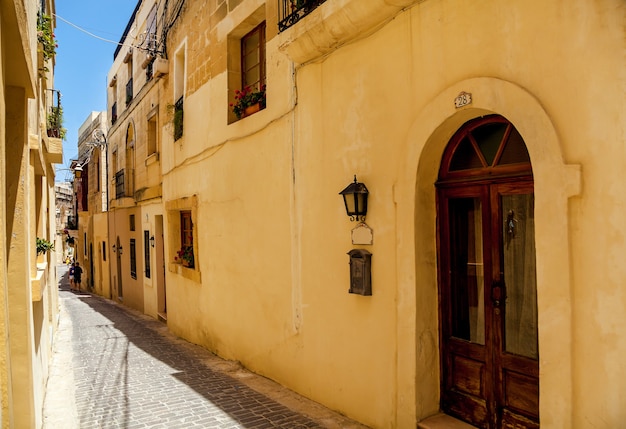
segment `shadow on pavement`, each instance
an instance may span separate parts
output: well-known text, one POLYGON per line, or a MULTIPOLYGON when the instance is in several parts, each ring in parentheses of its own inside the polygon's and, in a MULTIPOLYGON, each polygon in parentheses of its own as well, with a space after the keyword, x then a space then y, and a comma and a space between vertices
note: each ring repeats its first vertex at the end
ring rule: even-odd
MULTIPOLYGON (((167 422, 176 423, 183 421, 190 423, 190 427, 296 428, 312 428, 325 427, 258 392, 227 374, 213 370, 207 365, 207 361, 220 359, 208 351, 169 334, 165 325, 144 315, 136 314, 113 302, 85 293, 71 293, 79 299, 67 301, 68 313, 72 315, 77 404, 82 427, 88 427, 95 418, 101 423, 116 422, 112 427, 123 427, 138 422, 135 412, 144 418, 146 423, 156 416, 168 427, 167 422), (148 398, 134 405, 132 394, 139 384, 148 398), (82 303, 89 306, 94 314, 84 316, 80 313, 89 311, 77 307, 82 303), (185 385, 170 382, 162 376, 167 373, 185 385), (205 400, 186 392, 184 386, 191 388, 205 400), (154 358, 142 356, 134 347, 154 358), (135 374, 138 367, 143 374, 135 374), (235 420, 240 426, 232 426, 235 420), (217 413, 215 407, 224 412, 217 413)), ((68 290, 69 286, 65 285, 61 289, 68 290)))

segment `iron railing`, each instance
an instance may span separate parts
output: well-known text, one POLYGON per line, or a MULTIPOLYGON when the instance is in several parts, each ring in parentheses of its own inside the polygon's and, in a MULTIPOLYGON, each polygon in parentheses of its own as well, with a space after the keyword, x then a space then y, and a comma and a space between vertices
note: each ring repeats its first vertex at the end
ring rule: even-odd
POLYGON ((153 59, 147 64, 146 69, 146 81, 150 81, 151 80, 153 76, 154 64, 155 59, 153 56, 153 59))
POLYGON ((175 141, 179 139, 183 136, 184 102, 182 95, 176 102, 174 108, 174 139, 175 141))
POLYGON ((278 21, 279 32, 281 32, 292 26, 320 5, 327 0, 278 0, 279 10, 279 23, 278 21))
POLYGON ((48 107, 46 120, 47 130, 47 134, 49 137, 62 138, 65 136, 65 130, 63 127, 63 110, 61 104, 61 95, 60 91, 53 89, 49 89, 51 96, 46 102, 48 107))
POLYGON ((116 199, 117 198, 121 198, 125 196, 124 170, 122 169, 115 174, 116 199))
POLYGON ((133 81, 132 76, 127 83, 126 86, 126 105, 130 104, 133 98, 133 81))
POLYGON ((117 112, 117 102, 116 102, 112 105, 111 110, 111 125, 114 125, 116 122, 118 117, 117 112))

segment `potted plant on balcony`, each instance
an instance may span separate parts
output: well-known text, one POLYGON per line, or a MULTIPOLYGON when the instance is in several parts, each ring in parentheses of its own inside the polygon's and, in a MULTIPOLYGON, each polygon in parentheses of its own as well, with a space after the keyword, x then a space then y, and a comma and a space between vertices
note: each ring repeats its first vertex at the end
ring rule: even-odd
POLYGON ((52 20, 50 16, 45 14, 40 14, 37 21, 37 39, 41 47, 41 51, 43 54, 44 60, 48 60, 55 56, 58 45, 56 42, 55 36, 52 30, 52 20))
POLYGON ((193 246, 182 246, 180 250, 177 251, 177 255, 175 258, 175 262, 180 262, 183 266, 193 268, 194 266, 194 259, 193 246))
POLYGON ((236 90, 235 93, 235 101, 230 105, 234 114, 240 119, 257 112, 266 107, 266 86, 262 84, 258 90, 256 90, 251 86, 245 86, 242 91, 236 90))
POLYGON ((294 11, 304 10, 305 13, 308 13, 325 1, 326 0, 290 0, 291 10, 294 11))
POLYGON ((61 106, 52 107, 47 116, 47 132, 49 137, 53 137, 58 138, 65 139, 66 134, 67 130, 63 126, 64 119, 63 116, 63 110, 61 106))
POLYGON ((36 240, 37 255, 41 254, 45 254, 49 251, 54 249, 54 244, 51 242, 43 238, 37 237, 36 240))

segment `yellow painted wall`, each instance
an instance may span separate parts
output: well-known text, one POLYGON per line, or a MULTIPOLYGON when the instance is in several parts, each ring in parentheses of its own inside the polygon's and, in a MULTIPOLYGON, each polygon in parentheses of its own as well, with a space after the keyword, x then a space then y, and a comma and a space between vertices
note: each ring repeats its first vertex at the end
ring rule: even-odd
POLYGON ((158 255, 162 250, 162 244, 163 238, 156 233, 155 216, 162 216, 162 205, 160 201, 142 205, 141 226, 142 240, 141 238, 140 258, 144 261, 144 241, 143 237, 144 231, 149 231, 149 237, 155 237, 154 242, 154 248, 149 239, 150 251, 150 277, 146 277, 145 268, 142 271, 144 306, 144 313, 157 319, 159 310, 158 306, 159 294, 158 282, 163 278, 164 272, 163 257, 158 255), (160 269, 161 274, 157 273, 160 269))
POLYGON ((144 301, 141 275, 143 268, 142 237, 140 229, 141 221, 139 217, 140 212, 136 209, 118 209, 111 212, 109 217, 110 227, 110 242, 116 245, 118 236, 122 249, 121 255, 118 248, 111 256, 111 274, 114 279, 112 283, 112 293, 113 299, 121 301, 126 305, 139 311, 143 311, 144 301), (136 246, 137 266, 137 278, 131 277, 130 262, 130 239, 135 239, 136 246), (135 215, 135 231, 130 231, 129 219, 131 215, 135 215), (117 270, 118 263, 121 264, 120 276, 117 270), (120 292, 120 281, 122 291, 120 292))
MULTIPOLYGON (((168 323, 170 330, 368 425, 379 428, 408 427, 438 411, 439 393, 435 184, 442 153, 450 137, 466 120, 492 113, 502 114, 518 128, 529 150, 534 170, 539 324, 541 421, 543 427, 618 427, 625 417, 620 400, 626 393, 626 369, 620 357, 626 350, 624 271, 623 183, 625 120, 624 31, 626 7, 620 0, 465 2, 457 0, 398 1, 396 6, 376 0, 328 1, 294 27, 276 36, 275 2, 244 0, 229 13, 189 3, 169 39, 170 62, 177 52, 186 52, 184 137, 174 143, 170 124, 161 121, 162 143, 159 157, 163 175, 168 323), (234 123, 227 107, 234 74, 231 69, 232 43, 260 18, 267 20, 267 109, 234 123), (374 245, 352 246, 350 238, 351 227, 338 194, 356 175, 371 191, 367 222, 374 232, 374 245), (359 246, 372 252, 373 297, 349 295, 348 250, 359 246), (184 268, 175 262, 179 210, 193 211, 196 268, 184 268), (473 104, 456 110, 453 99, 463 90, 472 94, 473 104)), ((159 116, 166 117, 166 105, 174 102, 175 75, 171 72, 159 80, 159 116)), ((154 314, 154 290, 144 281, 144 311, 154 314)), ((124 228, 129 210, 115 212, 116 228, 124 228)), ((147 207, 147 226, 160 211, 147 207)))
MULTIPOLYGON (((41 2, 29 1, 7 1, 0 5, 1 24, 0 29, 0 66, 2 73, 0 80, 0 150, 3 155, 0 161, 0 224, 3 232, 0 256, 0 361, 1 427, 40 427, 42 423, 42 408, 53 336, 56 329, 58 297, 53 252, 36 257, 36 236, 54 241, 54 213, 52 209, 54 173, 52 164, 60 155, 55 145, 48 141, 40 120, 43 109, 44 80, 38 77, 36 30, 37 11, 41 2)), ((54 8, 54 1, 46 1, 49 10, 54 8)), ((52 81, 54 72, 50 71, 46 76, 52 81)))
MULTIPOLYGON (((146 70, 142 65, 147 57, 143 49, 130 49, 125 45, 120 51, 109 71, 108 82, 115 82, 107 88, 110 117, 112 104, 117 101, 117 117, 110 127, 108 137, 109 176, 113 178, 117 172, 124 170, 126 195, 117 199, 115 185, 109 188, 110 203, 109 210, 109 235, 110 251, 119 236, 123 251, 120 260, 121 266, 118 272, 118 253, 111 253, 111 288, 114 299, 119 299, 119 285, 121 280, 123 291, 123 303, 157 318, 157 289, 153 279, 145 277, 144 250, 144 230, 154 232, 155 216, 162 215, 161 192, 161 129, 169 120, 167 103, 161 103, 160 94, 161 83, 157 78, 146 79, 146 70), (151 153, 148 148, 148 121, 152 117, 157 122, 156 153, 151 153), (135 279, 130 274, 130 239, 135 239, 137 268, 135 279), (126 84, 132 76, 133 82, 133 98, 126 104, 126 84), (135 231, 130 231, 129 218, 133 214, 135 218, 135 231)), ((135 23, 140 32, 145 30, 147 17, 154 2, 144 2, 139 9, 135 18, 135 23)), ((157 263, 156 255, 151 252, 152 271, 157 263)))
POLYGON ((111 261, 111 257, 113 256, 111 244, 108 239, 108 217, 107 213, 97 213, 92 215, 93 229, 93 241, 94 281, 94 292, 105 297, 111 297, 110 269, 111 261), (105 244, 106 250, 103 249, 103 241, 105 244), (102 253, 106 251, 106 255, 102 253), (106 261, 103 257, 106 256, 106 261))

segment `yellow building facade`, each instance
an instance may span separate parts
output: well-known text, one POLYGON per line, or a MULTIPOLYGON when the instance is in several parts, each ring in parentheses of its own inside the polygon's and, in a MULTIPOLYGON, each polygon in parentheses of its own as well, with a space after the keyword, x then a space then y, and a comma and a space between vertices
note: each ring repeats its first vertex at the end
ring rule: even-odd
POLYGON ((108 124, 106 112, 91 112, 78 130, 78 160, 73 160, 71 168, 75 171, 79 166, 80 176, 75 178, 75 184, 77 199, 78 227, 74 248, 75 252, 74 259, 81 264, 83 272, 81 288, 93 291, 97 294, 111 298, 110 283, 110 249, 108 243, 108 188, 107 153, 106 149, 108 124))
POLYGON ((56 253, 52 250, 38 252, 38 242, 51 244, 56 241, 54 183, 54 163, 62 163, 62 146, 57 127, 53 126, 50 115, 56 113, 53 86, 54 50, 44 52, 44 45, 38 33, 53 33, 54 19, 44 20, 51 17, 54 11, 54 2, 10 1, 0 4, 0 67, 0 149, 2 156, 0 179, 0 222, 3 232, 0 236, 0 396, 2 427, 41 427, 43 401, 53 338, 56 331, 58 312, 58 299, 56 269, 56 253))
POLYGON ((161 103, 162 80, 155 64, 157 2, 141 1, 137 6, 120 41, 108 79, 109 128, 107 142, 109 178, 109 209, 108 216, 110 263, 111 268, 109 296, 116 300, 156 318, 167 319, 163 246, 163 205, 161 199, 162 173, 160 152, 162 129, 168 115, 168 107, 161 103))
MULTIPOLYGON (((155 38, 138 39, 121 49, 109 74, 109 109, 118 115, 109 136, 110 172, 134 169, 133 190, 112 201, 109 241, 123 247, 112 288, 122 279, 124 303, 158 317, 165 302, 169 330, 373 428, 410 428, 441 412, 481 427, 618 427, 623 420, 626 371, 621 354, 626 352, 623 225, 625 105, 625 4, 619 0, 586 0, 577 2, 416 0, 351 0, 301 1, 225 0, 216 2, 173 2, 164 10, 155 9, 155 38), (349 221, 340 193, 355 177, 370 190, 365 224, 349 221), (127 249, 134 238, 136 263, 164 264, 165 279, 132 277, 127 249), (258 112, 239 117, 232 105, 246 86, 265 93, 258 112), (121 114, 119 93, 132 75, 132 98, 121 114), (354 293, 359 282, 371 280, 371 295, 354 293), (369 252, 367 263, 360 259, 347 256, 354 248, 369 252), (139 77, 151 61, 155 71, 152 81, 139 77), (155 235, 155 248, 144 242, 155 235), (141 44, 155 39, 154 48, 141 44)), ((135 35, 150 34, 151 5, 141 1, 129 25, 135 35)))

